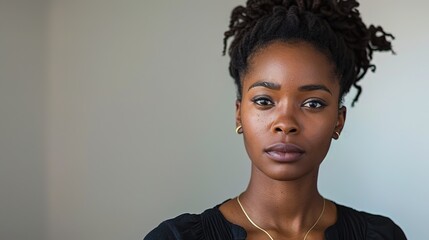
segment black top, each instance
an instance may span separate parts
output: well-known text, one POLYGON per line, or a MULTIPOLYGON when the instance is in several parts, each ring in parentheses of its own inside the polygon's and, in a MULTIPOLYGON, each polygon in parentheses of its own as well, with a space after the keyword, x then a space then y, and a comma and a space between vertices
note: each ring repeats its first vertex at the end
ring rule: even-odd
MULTIPOLYGON (((233 240, 242 240, 246 239, 246 231, 240 226, 234 224, 227 221, 219 210, 219 205, 207 210, 200 214, 183 214, 177 217, 163 222, 146 236, 144 240, 233 240)), ((325 232, 325 240, 332 240, 406 240, 405 234, 392 220, 384 216, 369 214, 369 213, 357 211, 348 207, 336 204, 337 210, 337 222, 333 225, 327 228, 325 232)))

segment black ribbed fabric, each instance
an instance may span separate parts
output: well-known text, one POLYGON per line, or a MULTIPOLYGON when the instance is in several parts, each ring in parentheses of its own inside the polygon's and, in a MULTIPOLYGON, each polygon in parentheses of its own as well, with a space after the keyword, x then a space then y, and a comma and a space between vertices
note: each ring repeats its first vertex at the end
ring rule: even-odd
MULTIPOLYGON (((244 240, 246 237, 246 231, 241 227, 227 221, 218 209, 220 205, 207 210, 200 214, 183 214, 177 217, 163 222, 156 228, 151 231, 143 240, 244 240)), ((406 240, 405 235, 399 226, 398 226, 390 219, 386 217, 358 211, 348 207, 336 204, 337 210, 337 222, 325 231, 325 240, 406 240)))

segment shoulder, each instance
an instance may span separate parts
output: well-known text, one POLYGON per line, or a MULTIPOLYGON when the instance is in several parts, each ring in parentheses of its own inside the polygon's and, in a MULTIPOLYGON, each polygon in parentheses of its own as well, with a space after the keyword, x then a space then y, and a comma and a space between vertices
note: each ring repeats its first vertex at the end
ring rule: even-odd
POLYGON ((200 214, 191 214, 187 213, 165 221, 163 222, 157 227, 150 232, 148 234, 144 239, 145 240, 187 240, 212 239, 221 239, 225 240, 232 239, 244 239, 245 235, 239 227, 232 224, 225 219, 219 210, 218 206, 206 210, 200 214), (244 238, 240 237, 244 235, 244 238))
POLYGON ((373 240, 371 239, 384 240, 405 240, 406 238, 404 233, 400 227, 389 218, 381 215, 378 215, 356 210, 349 207, 336 204, 337 208, 337 223, 329 228, 327 233, 342 236, 342 238, 337 239, 366 239, 373 240))
POLYGON ((201 239, 200 236, 202 234, 201 221, 201 214, 191 214, 187 213, 178 216, 174 218, 166 220, 161 223, 146 236, 143 240, 157 240, 164 239, 168 240, 179 239, 201 239))

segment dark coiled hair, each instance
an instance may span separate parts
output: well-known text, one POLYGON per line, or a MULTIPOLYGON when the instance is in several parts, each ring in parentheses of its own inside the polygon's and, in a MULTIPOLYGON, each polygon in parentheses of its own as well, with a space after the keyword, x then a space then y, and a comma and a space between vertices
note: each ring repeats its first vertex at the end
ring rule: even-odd
POLYGON ((352 85, 358 90, 352 105, 357 101, 363 89, 356 83, 363 78, 369 69, 375 72, 375 65, 371 64, 372 56, 374 51, 392 51, 391 40, 395 38, 390 34, 385 32, 380 26, 366 26, 363 22, 357 8, 360 4, 355 0, 248 0, 245 6, 239 6, 233 9, 229 26, 229 30, 224 33, 224 47, 223 54, 226 53, 228 39, 234 37, 229 47, 230 63, 229 68, 230 74, 234 79, 237 89, 237 99, 241 101, 242 91, 241 77, 246 73, 250 58, 254 52, 274 41, 282 41, 286 42, 297 41, 305 41, 310 43, 326 55, 335 65, 337 74, 340 80, 340 102, 349 91, 352 85))

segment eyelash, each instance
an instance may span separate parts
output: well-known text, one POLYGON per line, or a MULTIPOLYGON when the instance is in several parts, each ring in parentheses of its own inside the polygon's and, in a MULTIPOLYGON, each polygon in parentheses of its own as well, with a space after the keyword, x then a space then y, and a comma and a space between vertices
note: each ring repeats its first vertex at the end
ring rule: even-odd
POLYGON ((265 107, 274 105, 273 101, 268 97, 264 96, 258 96, 260 97, 256 97, 252 99, 252 102, 262 107, 265 107), (266 102, 263 105, 262 101, 266 102), (270 103, 267 103, 268 102, 270 103))
POLYGON ((301 105, 304 107, 306 107, 312 109, 321 109, 327 106, 327 105, 324 101, 316 99, 311 99, 306 101, 301 105), (319 105, 316 107, 312 106, 314 107, 308 106, 308 104, 315 104, 319 105))
MULTIPOLYGON (((302 107, 305 107, 311 109, 322 109, 328 105, 323 101, 318 99, 309 99, 302 104, 302 107), (316 104, 316 106, 312 105, 315 104, 316 104)), ((257 105, 263 107, 269 107, 274 105, 274 102, 269 97, 265 96, 260 96, 252 99, 251 101, 257 105)))

